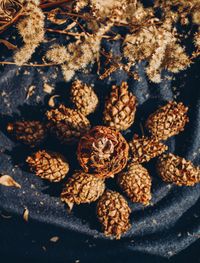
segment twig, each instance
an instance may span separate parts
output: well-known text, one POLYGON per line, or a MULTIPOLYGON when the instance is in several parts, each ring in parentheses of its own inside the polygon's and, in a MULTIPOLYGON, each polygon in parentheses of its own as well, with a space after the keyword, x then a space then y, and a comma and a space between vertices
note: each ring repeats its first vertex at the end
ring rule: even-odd
MULTIPOLYGON (((61 64, 55 63, 49 63, 45 64, 24 64, 18 67, 24 66, 31 67, 43 67, 54 66, 58 66, 62 64, 60 63, 61 64)), ((19 66, 14 62, 4 61, 0 61, 0 65, 14 65, 19 66)))
POLYGON ((40 8, 43 9, 49 8, 60 5, 64 3, 67 3, 74 0, 61 0, 59 1, 58 1, 50 3, 44 4, 40 4, 40 8))

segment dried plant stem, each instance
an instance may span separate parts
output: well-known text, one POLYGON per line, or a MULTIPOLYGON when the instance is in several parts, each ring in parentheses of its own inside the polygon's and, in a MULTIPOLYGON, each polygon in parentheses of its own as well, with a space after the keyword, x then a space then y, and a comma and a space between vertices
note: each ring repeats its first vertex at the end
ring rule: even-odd
POLYGON ((12 25, 23 15, 23 10, 24 12, 23 8, 22 8, 11 21, 7 23, 3 26, 0 27, 0 35, 2 33, 8 28, 12 25))
POLYGON ((56 6, 66 3, 73 1, 71 0, 59 0, 61 1, 51 2, 53 3, 40 4, 40 6, 38 6, 42 9, 44 9, 56 6))
MULTIPOLYGON (((54 63, 47 63, 45 64, 24 64, 20 66, 21 68, 21 66, 34 67, 43 67, 54 66, 58 66, 62 64, 54 63)), ((0 61, 0 65, 18 65, 14 62, 4 61, 0 61)))

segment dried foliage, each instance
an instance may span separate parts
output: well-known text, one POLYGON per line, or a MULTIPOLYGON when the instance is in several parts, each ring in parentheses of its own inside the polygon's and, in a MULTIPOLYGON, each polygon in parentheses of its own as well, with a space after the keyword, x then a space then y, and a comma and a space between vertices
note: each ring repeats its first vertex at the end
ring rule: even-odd
POLYGON ((14 180, 11 176, 7 175, 3 175, 1 176, 0 177, 0 185, 11 187, 21 188, 21 185, 14 180))
POLYGON ((175 73, 185 70, 200 53, 199 48, 199 30, 191 25, 189 31, 181 33, 177 23, 200 25, 200 5, 199 1, 166 1, 156 0, 153 6, 148 8, 143 6, 140 0, 110 0, 106 1, 92 0, 81 0, 72 2, 68 5, 66 3, 71 1, 42 1, 40 5, 37 0, 26 1, 22 0, 2 0, 0 15, 3 11, 5 14, 1 23, 8 22, 5 28, 11 24, 19 20, 17 27, 25 45, 14 55, 15 64, 22 65, 30 59, 35 50, 44 39, 45 32, 49 33, 47 36, 47 43, 51 38, 52 33, 70 36, 68 43, 62 46, 58 44, 49 47, 46 53, 45 58, 50 61, 49 65, 61 65, 64 78, 67 82, 74 77, 75 72, 82 70, 89 69, 88 66, 96 62, 100 65, 101 57, 106 58, 106 64, 101 63, 100 71, 102 71, 99 78, 102 79, 109 77, 112 73, 118 69, 126 71, 129 75, 134 77, 132 70, 132 66, 141 61, 147 61, 146 66, 146 73, 149 79, 153 82, 158 83, 162 81, 162 74, 163 70, 175 73), (123 56, 119 57, 113 54, 109 59, 103 51, 102 47, 106 41, 110 39, 114 41, 121 40, 123 56), (186 39, 190 40, 191 36, 193 37, 194 46, 190 53, 186 52, 186 39), (47 20, 53 24, 55 28, 47 28, 44 22, 45 16, 47 20), (161 12, 161 17, 157 15, 158 8, 161 12), (113 25, 115 28, 115 34, 112 29, 113 25), (128 59, 128 63, 125 62, 124 58, 128 59), (59 29, 60 25, 65 29, 59 29))

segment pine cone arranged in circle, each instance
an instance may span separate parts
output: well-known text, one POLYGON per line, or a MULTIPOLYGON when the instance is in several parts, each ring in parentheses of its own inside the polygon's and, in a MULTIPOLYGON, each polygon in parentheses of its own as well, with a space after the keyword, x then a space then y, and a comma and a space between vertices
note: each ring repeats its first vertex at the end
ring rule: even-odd
POLYGON ((67 162, 64 157, 60 154, 51 152, 48 152, 44 150, 35 153, 27 158, 26 162, 29 164, 31 171, 35 172, 37 176, 42 177, 40 178, 48 180, 51 182, 58 182, 62 180, 65 177, 69 170, 69 166, 67 162))
POLYGON ((90 174, 81 171, 77 171, 70 179, 69 177, 61 196, 61 200, 67 204, 70 210, 71 210, 74 204, 89 203, 96 201, 103 193, 105 189, 105 185, 104 182, 105 181, 100 178, 95 177, 94 175, 90 174))
POLYGON ((131 211, 126 200, 125 200, 123 196, 118 193, 114 191, 107 190, 100 198, 97 205, 97 216, 102 226, 104 234, 107 236, 112 236, 116 238, 116 239, 120 239, 122 234, 126 233, 129 229, 130 227, 130 223, 129 218, 131 211))
POLYGON ((89 85, 83 83, 79 80, 77 80, 73 82, 71 89, 71 100, 75 106, 77 110, 86 116, 95 111, 97 107, 98 103, 98 98, 91 86, 87 86, 89 85))
POLYGON ((184 106, 182 102, 178 103, 174 101, 170 101, 169 103, 164 106, 159 108, 157 111, 150 115, 146 123, 146 126, 153 136, 160 140, 165 140, 172 136, 176 135, 180 132, 183 131, 186 124, 189 120, 187 116, 187 114, 188 108, 184 106))
POLYGON ((128 165, 128 166, 126 171, 119 174, 117 178, 117 180, 118 184, 130 199, 132 202, 143 203, 144 205, 148 205, 151 199, 151 178, 147 170, 142 165, 132 162, 128 165))
POLYGON ((90 123, 88 119, 82 114, 76 110, 73 110, 64 106, 65 105, 60 105, 58 109, 53 109, 47 112, 46 114, 48 119, 50 123, 49 126, 51 130, 62 143, 70 143, 77 142, 82 135, 89 131, 90 127, 90 123))
POLYGON ((10 123, 7 126, 7 131, 13 135, 14 135, 15 138, 23 143, 32 147, 36 146, 42 142, 45 139, 46 135, 46 128, 44 124, 39 121, 16 121, 18 122, 10 123))
POLYGON ((192 186, 196 184, 196 183, 200 183, 200 171, 199 167, 195 167, 192 163, 191 161, 188 161, 183 158, 179 157, 170 153, 169 154, 165 154, 158 159, 157 167, 158 173, 162 179, 166 182, 171 183, 173 183, 179 186, 192 186))
POLYGON ((156 157, 160 155, 168 149, 168 147, 154 138, 142 137, 140 139, 138 135, 134 135, 133 140, 130 142, 129 143, 130 150, 132 155, 132 161, 135 162, 141 163, 150 161, 151 159, 156 157))
POLYGON ((116 86, 113 86, 112 89, 110 96, 107 99, 105 105, 104 113, 104 117, 103 117, 105 125, 110 126, 117 129, 118 130, 125 130, 127 129, 133 124, 135 116, 136 108, 136 98, 132 93, 128 91, 128 86, 126 82, 122 82, 121 86, 120 87, 116 86))
POLYGON ((113 177, 117 173, 121 171, 126 165, 128 157, 129 146, 123 136, 119 132, 107 127, 101 126, 97 126, 93 128, 86 134, 81 138, 79 143, 78 148, 77 154, 79 162, 85 172, 93 173, 97 176, 104 178, 109 177, 113 177))

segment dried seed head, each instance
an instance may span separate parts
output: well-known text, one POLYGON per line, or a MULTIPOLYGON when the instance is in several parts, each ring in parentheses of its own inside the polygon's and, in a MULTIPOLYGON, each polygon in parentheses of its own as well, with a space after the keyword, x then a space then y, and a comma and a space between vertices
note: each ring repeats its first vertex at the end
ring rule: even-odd
POLYGON ((165 154, 159 158, 157 165, 157 167, 158 173, 163 180, 170 183, 175 183, 176 185, 183 186, 183 185, 188 186, 192 186, 195 184, 200 182, 200 171, 199 167, 195 167, 192 163, 191 161, 188 161, 183 158, 179 157, 170 153, 169 154, 165 154))
POLYGON ((62 180, 65 177, 69 170, 69 166, 64 157, 58 153, 48 152, 44 150, 35 153, 27 158, 26 162, 29 164, 31 171, 35 172, 37 176, 42 177, 40 178, 48 180, 51 182, 58 182, 62 180))
POLYGON ((77 110, 86 116, 95 111, 98 104, 98 98, 91 86, 89 86, 83 83, 79 80, 77 80, 73 82, 71 89, 71 100, 75 106, 77 110))
POLYGON ((88 119, 82 114, 76 110, 74 110, 67 108, 63 105, 60 105, 58 109, 53 109, 47 112, 46 114, 49 121, 49 126, 51 130, 62 143, 72 143, 78 141, 78 139, 90 129, 90 123, 88 119))
POLYGON ((160 140, 165 140, 172 136, 176 135, 180 132, 183 131, 186 124, 189 120, 186 114, 187 114, 188 108, 183 105, 183 103, 178 103, 174 101, 170 101, 169 103, 164 106, 159 108, 157 111, 150 115, 146 123, 146 126, 149 130, 153 136, 160 140))
POLYGON ((133 139, 129 144, 132 156, 132 161, 135 162, 141 163, 150 161, 151 159, 156 157, 160 155, 168 149, 168 147, 157 140, 158 139, 152 138, 144 137, 139 138, 138 135, 134 135, 133 139))
POLYGON ((7 131, 13 135, 15 136, 15 138, 23 143, 28 145, 32 147, 36 146, 42 142, 45 139, 46 135, 46 128, 44 124, 39 121, 18 121, 14 123, 9 123, 7 126, 7 131))
POLYGON ((104 115, 104 123, 107 125, 117 129, 118 130, 125 130, 127 129, 133 124, 135 116, 136 106, 136 98, 132 93, 128 91, 128 86, 126 82, 123 82, 120 87, 117 86, 113 86, 112 89, 110 96, 107 99, 105 104, 104 115))
POLYGON ((144 205, 148 205, 151 199, 151 178, 147 170, 142 165, 132 162, 128 166, 126 171, 119 174, 117 178, 117 181, 122 190, 123 190, 130 199, 132 202, 143 203, 144 205))
POLYGON ((77 153, 79 162, 85 172, 93 173, 98 176, 105 178, 106 177, 113 177, 117 173, 121 171, 125 166, 127 162, 128 156, 128 152, 129 148, 127 142, 119 132, 107 127, 101 126, 97 126, 92 129, 85 135, 81 139, 78 146, 78 151, 77 153))
POLYGON ((71 210, 74 204, 89 203, 96 201, 103 193, 105 189, 105 185, 103 180, 94 176, 94 175, 78 171, 70 178, 69 177, 61 196, 61 200, 67 204, 70 210, 71 210))
POLYGON ((100 222, 102 226, 104 234, 107 236, 112 236, 116 238, 116 239, 120 239, 122 234, 126 233, 130 227, 129 217, 131 211, 126 200, 125 200, 123 196, 118 193, 113 191, 107 190, 100 198, 97 205, 97 215, 100 222))

